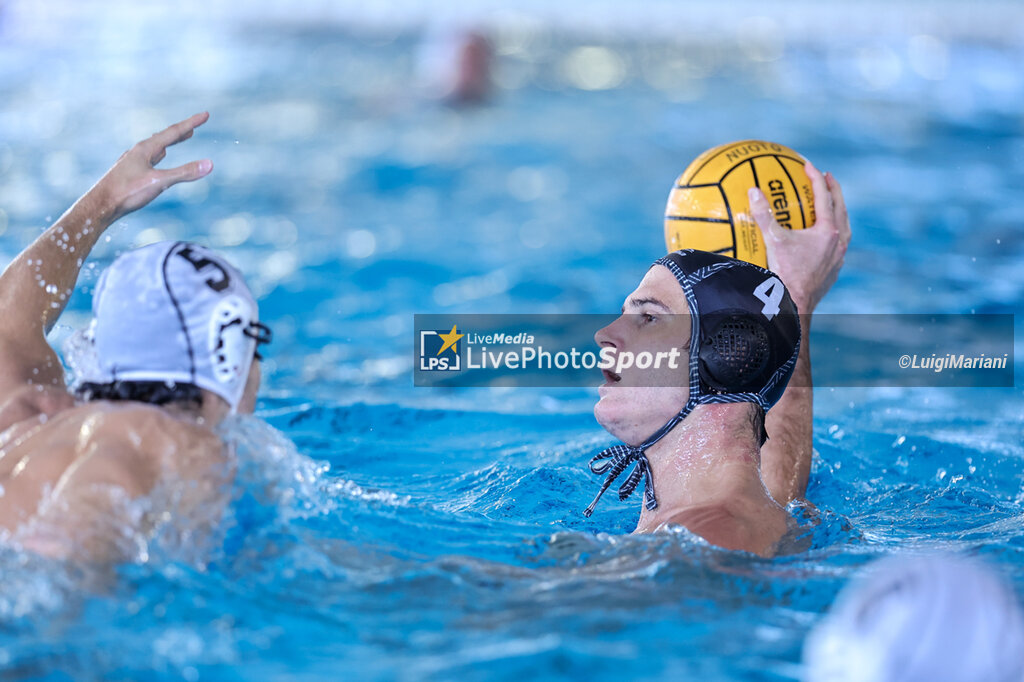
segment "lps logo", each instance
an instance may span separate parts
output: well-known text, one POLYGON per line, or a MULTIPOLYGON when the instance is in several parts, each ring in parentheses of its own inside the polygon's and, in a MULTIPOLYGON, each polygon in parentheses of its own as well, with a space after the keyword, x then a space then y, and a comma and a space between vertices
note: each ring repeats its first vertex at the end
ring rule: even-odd
POLYGON ((461 355, 458 349, 458 341, 465 335, 458 332, 454 324, 451 331, 446 333, 442 330, 420 330, 419 369, 423 371, 461 371, 461 355))

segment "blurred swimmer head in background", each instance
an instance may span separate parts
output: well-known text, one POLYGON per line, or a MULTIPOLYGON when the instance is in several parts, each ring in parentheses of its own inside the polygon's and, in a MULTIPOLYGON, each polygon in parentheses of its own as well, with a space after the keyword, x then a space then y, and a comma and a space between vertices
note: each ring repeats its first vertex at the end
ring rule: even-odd
POLYGON ((948 682, 1021 682, 1024 678, 1024 618, 1016 595, 994 570, 977 561, 958 556, 944 554, 925 556, 896 556, 880 560, 842 591, 830 612, 809 635, 804 648, 805 682, 909 682, 942 680, 948 682))

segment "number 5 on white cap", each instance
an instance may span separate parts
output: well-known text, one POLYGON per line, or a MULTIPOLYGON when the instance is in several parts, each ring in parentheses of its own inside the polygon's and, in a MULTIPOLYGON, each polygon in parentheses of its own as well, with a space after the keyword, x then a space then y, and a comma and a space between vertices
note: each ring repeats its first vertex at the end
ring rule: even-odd
POLYGON ((785 291, 783 284, 778 278, 773 276, 761 283, 753 292, 754 296, 764 303, 761 313, 762 312, 769 321, 780 312, 780 307, 785 291))

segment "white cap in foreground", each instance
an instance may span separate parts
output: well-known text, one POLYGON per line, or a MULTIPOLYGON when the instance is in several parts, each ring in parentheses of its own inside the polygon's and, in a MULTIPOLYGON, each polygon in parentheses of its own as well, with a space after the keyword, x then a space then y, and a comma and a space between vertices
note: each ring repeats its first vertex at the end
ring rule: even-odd
POLYGON ((881 560, 843 590, 827 617, 809 634, 804 650, 805 676, 806 682, 1020 682, 1024 681, 1024 619, 1015 593, 993 570, 976 561, 949 555, 917 556, 897 556, 881 560))

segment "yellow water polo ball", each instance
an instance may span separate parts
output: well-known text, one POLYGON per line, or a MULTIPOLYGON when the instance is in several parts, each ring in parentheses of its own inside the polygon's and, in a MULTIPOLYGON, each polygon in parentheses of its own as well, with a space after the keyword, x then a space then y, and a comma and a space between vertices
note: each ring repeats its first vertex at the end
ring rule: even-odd
POLYGON ((756 140, 745 140, 715 147, 698 156, 678 178, 668 198, 664 227, 668 252, 689 248, 716 253, 744 260, 767 268, 765 247, 761 233, 749 209, 748 190, 756 185, 764 192, 778 222, 788 229, 804 229, 815 224, 813 188, 804 170, 805 159, 791 148, 775 143, 756 140))

